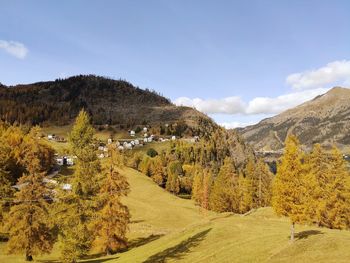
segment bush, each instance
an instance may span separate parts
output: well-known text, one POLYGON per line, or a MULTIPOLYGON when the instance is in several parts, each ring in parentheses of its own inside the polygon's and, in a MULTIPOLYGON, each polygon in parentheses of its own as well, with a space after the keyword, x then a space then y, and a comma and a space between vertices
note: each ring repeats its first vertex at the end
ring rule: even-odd
POLYGON ((158 153, 155 149, 151 148, 149 150, 148 148, 147 154, 148 156, 153 157, 157 156, 158 154, 158 153))

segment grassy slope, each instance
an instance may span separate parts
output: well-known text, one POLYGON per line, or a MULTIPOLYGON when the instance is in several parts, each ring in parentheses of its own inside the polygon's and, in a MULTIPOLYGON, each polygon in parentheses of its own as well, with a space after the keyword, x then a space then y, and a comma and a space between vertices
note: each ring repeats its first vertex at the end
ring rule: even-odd
MULTIPOLYGON (((213 213, 201 211, 193 205, 192 201, 178 198, 168 193, 154 184, 150 179, 134 170, 127 168, 123 171, 127 176, 131 186, 131 193, 125 201, 131 210, 132 218, 129 237, 130 241, 130 250, 110 257, 89 259, 85 262, 190 262, 328 262, 350 262, 350 232, 311 227, 297 226, 298 238, 293 245, 288 241, 289 225, 288 220, 276 218, 270 208, 261 209, 247 216, 224 214, 218 215, 213 213)), ((23 256, 5 256, 1 250, 0 255, 0 262, 22 262, 23 256)), ((52 255, 40 258, 40 262, 57 262, 52 260, 57 259, 58 253, 56 249, 52 255)), ((0 244, 0 249, 4 248, 4 244, 0 244)))

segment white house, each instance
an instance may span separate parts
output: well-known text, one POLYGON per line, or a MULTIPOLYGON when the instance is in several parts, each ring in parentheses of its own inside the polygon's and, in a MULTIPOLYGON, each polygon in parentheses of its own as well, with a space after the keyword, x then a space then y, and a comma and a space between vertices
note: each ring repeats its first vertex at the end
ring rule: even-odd
POLYGON ((107 142, 108 144, 112 144, 112 140, 113 141, 110 137, 107 142))
POLYGON ((104 159, 104 154, 102 153, 101 152, 98 156, 98 158, 102 159, 103 157, 104 159))
POLYGON ((108 147, 105 146, 103 149, 104 152, 108 152, 108 147))
POLYGON ((62 189, 65 190, 69 191, 72 190, 72 185, 70 184, 63 184, 62 189))
POLYGON ((57 157, 56 159, 56 163, 61 166, 65 164, 64 163, 63 157, 57 157))
POLYGON ((148 130, 147 126, 146 128, 145 126, 143 129, 143 132, 147 132, 148 130))
POLYGON ((133 130, 130 131, 130 136, 135 136, 135 131, 133 130))
POLYGON ((176 140, 176 136, 173 136, 172 135, 171 140, 175 141, 173 140, 176 140))
POLYGON ((135 141, 134 139, 134 144, 137 145, 141 144, 140 143, 138 139, 136 139, 135 141))
POLYGON ((48 138, 49 140, 53 140, 55 138, 55 134, 48 134, 48 138))
POLYGON ((103 151, 104 150, 104 146, 101 146, 101 144, 98 148, 99 151, 103 151))
POLYGON ((119 147, 118 145, 118 150, 122 150, 120 151, 124 150, 124 147, 120 145, 119 147))
POLYGON ((131 141, 130 144, 133 146, 135 146, 135 141, 131 141))
POLYGON ((74 159, 71 157, 67 157, 66 159, 68 167, 69 166, 75 165, 74 164, 74 159))
POLYGON ((126 148, 124 149, 132 149, 132 144, 130 143, 126 143, 124 147, 126 148))
POLYGON ((147 138, 148 136, 147 132, 146 134, 145 132, 144 137, 147 138))

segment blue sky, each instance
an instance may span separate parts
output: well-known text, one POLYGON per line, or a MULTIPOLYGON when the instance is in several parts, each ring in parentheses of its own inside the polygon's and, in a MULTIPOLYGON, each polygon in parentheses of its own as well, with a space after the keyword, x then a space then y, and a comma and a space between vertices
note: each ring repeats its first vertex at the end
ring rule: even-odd
POLYGON ((0 82, 7 85, 48 80, 79 74, 94 74, 125 79, 142 88, 150 88, 158 91, 178 104, 192 106, 207 113, 220 123, 233 126, 251 123, 285 110, 313 97, 335 85, 350 85, 350 2, 321 0, 289 1, 285 0, 235 1, 174 0, 170 1, 139 0, 111 1, 80 1, 76 0, 44 1, 38 0, 34 1, 0 0, 0 82))

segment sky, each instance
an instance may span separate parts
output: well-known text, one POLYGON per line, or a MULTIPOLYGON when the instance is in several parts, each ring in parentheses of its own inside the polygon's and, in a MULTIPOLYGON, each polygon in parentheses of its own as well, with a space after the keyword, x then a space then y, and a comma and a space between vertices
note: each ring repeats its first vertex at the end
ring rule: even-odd
POLYGON ((194 107, 210 116, 219 123, 230 128, 252 124, 309 100, 336 85, 350 87, 350 1, 307 0, 247 0, 243 1, 169 0, 128 0, 120 1, 62 0, 58 1, 0 0, 0 83, 7 85, 12 85, 63 78, 79 74, 93 74, 126 80, 139 87, 156 90, 176 104, 194 107))

